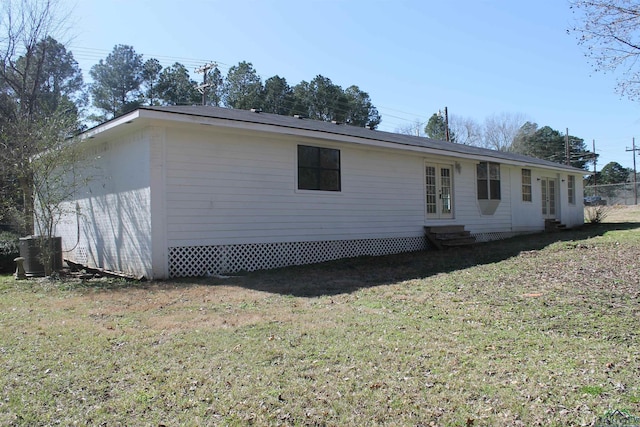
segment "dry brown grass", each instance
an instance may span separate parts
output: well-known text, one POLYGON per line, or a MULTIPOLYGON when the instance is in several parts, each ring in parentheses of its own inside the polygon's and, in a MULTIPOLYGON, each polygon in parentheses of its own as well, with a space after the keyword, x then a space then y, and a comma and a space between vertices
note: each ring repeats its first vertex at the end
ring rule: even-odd
POLYGON ((640 223, 640 206, 632 205, 613 205, 610 210, 605 220, 605 223, 640 223))

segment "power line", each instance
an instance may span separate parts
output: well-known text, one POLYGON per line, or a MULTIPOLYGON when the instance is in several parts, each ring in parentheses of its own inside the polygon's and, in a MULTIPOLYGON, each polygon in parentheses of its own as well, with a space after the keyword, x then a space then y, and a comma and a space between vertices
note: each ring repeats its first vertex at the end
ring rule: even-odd
MULTIPOLYGON (((427 121, 419 121, 419 118, 424 117, 424 114, 418 113, 412 113, 388 107, 377 105, 378 112, 385 111, 384 115, 380 114, 385 120, 381 124, 385 129, 393 128, 397 131, 407 127, 414 127, 417 125, 424 126, 427 121), (386 113, 389 111, 400 113, 400 115, 386 113)), ((89 72, 90 68, 101 60, 106 58, 112 51, 103 49, 80 46, 75 46, 71 43, 68 47, 72 53, 74 58, 78 62, 93 63, 83 70, 84 77, 90 77, 89 72)), ((165 55, 156 55, 144 53, 139 53, 146 58, 156 58, 165 69, 177 62, 183 65, 188 69, 195 69, 204 63, 208 63, 209 60, 177 56, 165 55)), ((220 61, 215 61, 216 66, 223 72, 228 70, 233 66, 220 61)), ((256 73, 256 74, 263 82, 265 77, 256 73)), ((6 43, 0 42, 0 47, 5 47, 6 43)))
MULTIPOLYGON (((393 128, 397 131, 407 127, 423 126, 428 122, 419 119, 426 116, 422 113, 413 113, 388 107, 377 105, 376 108, 384 119, 383 127, 389 129, 393 128), (387 112, 394 112, 400 114, 392 114, 387 112)), ((233 66, 217 60, 215 62, 208 60, 178 56, 164 55, 157 55, 145 53, 138 53, 145 58, 155 58, 165 68, 173 65, 177 62, 183 65, 188 69, 196 70, 203 64, 213 63, 222 72, 228 72, 233 66)), ((107 57, 113 51, 103 49, 70 45, 68 47, 77 62, 93 63, 82 70, 85 76, 89 77, 88 73, 91 67, 107 57)), ((256 72, 256 76, 263 82, 266 78, 256 72)), ((293 105, 290 101, 287 106, 292 107, 293 105)))
POLYGON ((209 62, 202 66, 195 69, 194 72, 199 74, 203 74, 203 83, 195 88, 202 94, 202 105, 207 105, 207 96, 208 88, 212 85, 209 83, 207 83, 207 78, 209 70, 217 67, 217 64, 214 62, 209 62))
MULTIPOLYGON (((214 66, 221 70, 221 73, 229 70, 233 66, 220 61, 213 61, 201 59, 164 55, 156 55, 137 52, 145 58, 152 58, 157 59, 164 68, 168 67, 178 62, 190 69, 194 69, 194 71, 203 64, 214 63, 214 66)), ((416 126, 416 120, 425 115, 418 113, 412 113, 382 106, 375 106, 379 110, 392 111, 407 115, 403 116, 386 113, 384 115, 385 122, 384 123, 385 127, 394 127, 397 129, 408 126, 416 126), (389 118, 398 120, 397 121, 389 120, 389 118), (413 116, 407 119, 407 116, 413 116)), ((77 62, 92 62, 95 64, 104 59, 113 51, 102 49, 70 45, 69 48, 77 62)), ((255 73, 263 82, 265 79, 261 74, 255 73)), ((424 126, 427 121, 419 121, 420 126, 424 126)), ((90 68, 82 74, 88 74, 90 68)), ((289 108, 294 105, 289 101, 289 108)))

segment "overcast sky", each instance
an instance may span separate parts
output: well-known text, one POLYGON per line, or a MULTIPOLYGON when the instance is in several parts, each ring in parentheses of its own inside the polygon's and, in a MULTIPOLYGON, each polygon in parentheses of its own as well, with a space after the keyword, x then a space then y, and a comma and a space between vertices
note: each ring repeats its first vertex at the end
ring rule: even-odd
POLYGON ((611 160, 632 168, 631 146, 633 137, 640 136, 640 103, 623 99, 615 93, 615 75, 594 73, 574 35, 566 34, 576 20, 565 0, 540 0, 533 2, 498 0, 433 1, 429 0, 246 0, 242 1, 194 0, 188 2, 157 0, 64 0, 72 11, 71 50, 85 73, 118 44, 129 44, 147 59, 155 56, 165 67, 179 61, 192 70, 208 61, 216 61, 223 74, 240 61, 250 62, 263 79, 276 75, 286 78, 291 86, 321 74, 344 88, 354 84, 369 95, 383 117, 379 130, 394 131, 418 120, 424 122, 435 112, 447 106, 449 114, 472 118, 481 123, 489 116, 502 113, 523 114, 532 121, 583 138, 590 149, 595 138, 599 158, 598 171, 611 160))

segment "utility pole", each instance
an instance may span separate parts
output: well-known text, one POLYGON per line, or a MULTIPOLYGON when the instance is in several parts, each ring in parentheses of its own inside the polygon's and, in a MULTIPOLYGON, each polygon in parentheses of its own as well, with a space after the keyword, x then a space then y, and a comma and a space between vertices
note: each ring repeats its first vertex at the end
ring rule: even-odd
POLYGON ((633 154, 634 179, 634 189, 635 205, 639 204, 638 203, 638 193, 637 180, 636 159, 636 151, 640 151, 640 148, 636 148, 635 143, 635 136, 632 140, 632 147, 631 149, 627 148, 626 150, 627 152, 631 151, 633 154))
POLYGON ((597 161, 597 157, 596 152, 595 139, 593 139, 593 150, 594 174, 594 195, 597 195, 597 167, 596 169, 597 161))
POLYGON ((569 141, 568 128, 566 128, 565 143, 565 163, 566 165, 570 165, 570 150, 569 141))
POLYGON ((444 107, 445 123, 445 131, 446 141, 449 142, 450 142, 450 137, 448 121, 448 110, 446 106, 444 107))
MULTIPOLYGON (((450 143, 450 135, 448 123, 448 109, 445 105, 444 110, 445 132, 445 140, 450 143)), ((442 117, 442 110, 438 110, 437 116, 440 118, 442 117)))
POLYGON ((197 74, 203 73, 203 84, 195 87, 202 95, 202 105, 206 105, 207 99, 206 95, 207 93, 207 88, 211 86, 211 84, 207 83, 207 79, 208 71, 213 68, 217 67, 217 64, 214 62, 210 62, 194 70, 197 74))

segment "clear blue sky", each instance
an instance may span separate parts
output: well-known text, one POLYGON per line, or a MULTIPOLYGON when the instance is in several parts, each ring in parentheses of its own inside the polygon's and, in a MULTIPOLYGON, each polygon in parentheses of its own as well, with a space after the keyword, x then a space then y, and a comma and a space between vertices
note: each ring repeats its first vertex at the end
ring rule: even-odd
POLYGON ((575 19, 565 0, 541 0, 534 2, 506 0, 295 0, 195 0, 182 2, 174 0, 62 0, 70 6, 72 19, 70 47, 85 74, 100 59, 104 59, 116 44, 129 44, 147 59, 155 56, 165 67, 179 61, 192 70, 208 61, 216 61, 223 74, 240 61, 250 61, 263 80, 276 74, 287 79, 291 86, 321 74, 344 88, 354 84, 368 93, 382 116, 380 130, 394 131, 417 120, 425 121, 435 112, 447 106, 450 114, 472 118, 481 123, 490 115, 504 113, 522 113, 532 121, 583 138, 590 149, 594 138, 599 155, 598 171, 611 160, 632 168, 633 154, 625 151, 636 136, 640 147, 640 103, 624 99, 615 93, 615 75, 594 73, 574 35, 567 34, 575 19))

